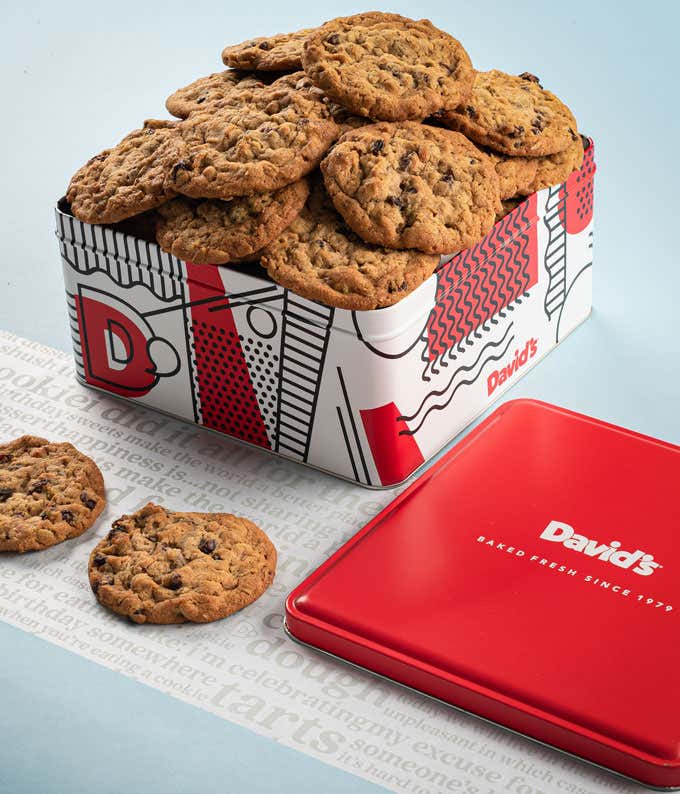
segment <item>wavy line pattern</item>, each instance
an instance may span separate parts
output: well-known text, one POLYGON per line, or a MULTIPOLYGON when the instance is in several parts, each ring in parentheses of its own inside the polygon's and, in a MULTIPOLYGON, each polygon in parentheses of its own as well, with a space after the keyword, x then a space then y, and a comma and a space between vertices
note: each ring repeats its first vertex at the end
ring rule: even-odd
POLYGON ((489 355, 482 363, 476 375, 469 379, 462 379, 456 383, 447 399, 442 403, 437 403, 430 405, 420 419, 417 425, 413 428, 400 431, 399 435, 413 435, 419 431, 425 422, 431 412, 444 410, 450 404, 458 390, 463 386, 474 384, 479 377, 488 363, 498 361, 503 359, 515 338, 514 333, 508 339, 503 348, 500 352, 489 355))
POLYGON ((427 345, 427 353, 422 357, 426 364, 422 379, 429 382, 431 374, 439 374, 441 366, 446 366, 446 357, 454 358, 482 336, 478 329, 497 324, 496 316, 505 317, 505 310, 513 311, 512 302, 521 302, 521 298, 537 280, 535 198, 524 202, 495 226, 479 244, 462 252, 439 272, 435 305, 428 320, 423 338, 427 345))
MULTIPOLYGON (((457 368, 451 376, 447 384, 443 388, 430 391, 423 399, 413 414, 399 416, 397 421, 403 421, 410 422, 417 418, 422 411, 428 401, 434 398, 441 397, 450 389, 457 376, 461 373, 474 371, 480 361, 486 352, 491 349, 496 349, 504 344, 513 327, 513 323, 511 321, 500 339, 496 341, 489 341, 483 346, 474 362, 468 365, 463 365, 457 368)), ((514 334, 510 340, 514 339, 514 334)))

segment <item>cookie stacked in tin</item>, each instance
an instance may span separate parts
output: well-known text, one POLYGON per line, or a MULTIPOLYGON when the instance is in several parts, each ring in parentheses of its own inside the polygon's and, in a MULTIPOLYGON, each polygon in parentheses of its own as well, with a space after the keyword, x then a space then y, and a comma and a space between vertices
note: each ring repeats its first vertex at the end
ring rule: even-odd
POLYGON ((498 71, 476 72, 461 43, 426 20, 415 21, 395 14, 373 12, 332 20, 321 27, 252 40, 225 49, 221 55, 229 69, 199 79, 170 96, 165 105, 178 121, 151 121, 87 163, 72 179, 67 195, 74 215, 87 223, 115 223, 144 212, 152 212, 157 241, 164 250, 195 264, 260 263, 274 281, 308 298, 346 309, 373 309, 396 304, 432 274, 444 255, 451 255, 480 241, 500 218, 536 190, 561 182, 582 163, 583 146, 572 112, 529 73, 514 76, 498 71))

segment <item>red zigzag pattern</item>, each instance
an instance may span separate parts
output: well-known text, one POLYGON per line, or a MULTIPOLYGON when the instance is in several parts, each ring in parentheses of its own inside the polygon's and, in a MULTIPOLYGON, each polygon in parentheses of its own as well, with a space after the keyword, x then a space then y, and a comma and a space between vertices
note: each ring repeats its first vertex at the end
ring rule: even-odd
POLYGON ((536 196, 533 195, 495 225, 479 244, 460 253, 439 272, 435 304, 427 323, 428 357, 431 362, 459 345, 484 323, 516 300, 538 281, 538 272, 536 196))

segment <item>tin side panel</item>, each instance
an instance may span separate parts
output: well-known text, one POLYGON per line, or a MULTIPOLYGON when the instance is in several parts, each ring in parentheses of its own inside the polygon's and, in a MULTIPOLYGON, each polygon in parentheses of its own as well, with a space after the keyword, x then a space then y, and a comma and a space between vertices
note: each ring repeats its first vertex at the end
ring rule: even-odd
POLYGON ((329 308, 303 298, 243 269, 194 265, 164 254, 156 245, 123 233, 85 224, 58 210, 57 221, 78 376, 89 384, 372 487, 392 486, 406 479, 587 317, 591 306, 593 148, 591 144, 582 168, 563 185, 534 194, 496 225, 481 243, 455 256, 405 300, 383 311, 355 312, 329 308))

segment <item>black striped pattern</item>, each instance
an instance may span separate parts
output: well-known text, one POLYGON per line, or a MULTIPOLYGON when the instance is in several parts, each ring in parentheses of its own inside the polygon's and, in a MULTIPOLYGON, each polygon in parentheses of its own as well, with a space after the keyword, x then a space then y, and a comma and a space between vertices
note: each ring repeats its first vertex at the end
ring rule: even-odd
POLYGON ((67 291, 66 293, 70 332, 72 341, 77 375, 80 379, 85 380, 85 373, 83 352, 80 334, 76 300, 76 295, 67 291))
POLYGON ((182 296, 181 280, 186 277, 180 260, 162 251, 159 246, 102 226, 87 224, 56 209, 57 236, 60 241, 61 254, 65 263, 80 274, 89 274, 96 271, 105 271, 116 284, 125 287, 143 283, 162 301, 172 301, 182 296))
POLYGON ((312 429, 322 375, 334 313, 334 309, 310 302, 285 290, 282 318, 282 336, 278 385, 278 411, 275 438, 276 450, 289 457, 303 461, 307 460, 312 429))
POLYGON ((564 303, 567 289, 566 280, 567 234, 562 220, 566 198, 562 189, 562 184, 548 189, 543 222, 548 232, 548 239, 544 256, 544 268, 548 274, 549 280, 544 302, 544 310, 549 319, 560 310, 564 303))

